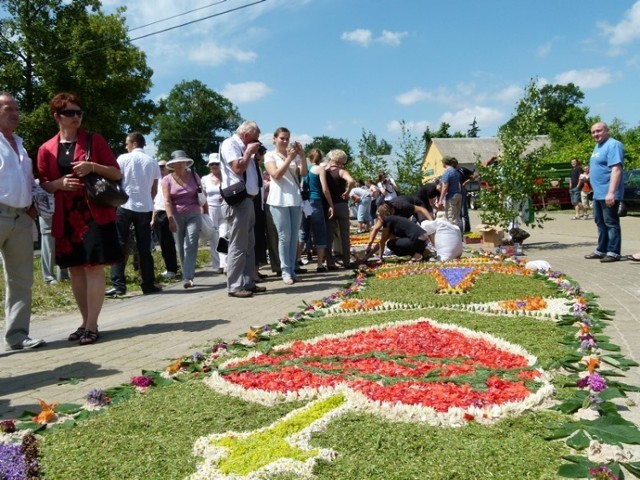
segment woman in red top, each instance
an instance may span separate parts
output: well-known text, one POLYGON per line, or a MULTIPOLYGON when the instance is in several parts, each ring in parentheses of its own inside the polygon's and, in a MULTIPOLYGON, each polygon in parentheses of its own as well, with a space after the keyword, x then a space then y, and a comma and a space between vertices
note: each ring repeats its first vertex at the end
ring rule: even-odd
POLYGON ((98 339, 98 317, 104 301, 105 287, 104 265, 123 262, 123 253, 120 249, 115 222, 116 218, 115 208, 96 205, 87 200, 83 178, 92 172, 112 180, 120 180, 122 176, 114 155, 103 137, 97 133, 92 134, 90 161, 86 161, 88 133, 80 128, 83 116, 82 105, 78 96, 67 93, 60 93, 53 98, 50 105, 54 120, 58 123, 59 132, 39 148, 37 160, 40 183, 45 190, 55 195, 55 210, 53 218, 52 235, 56 241, 56 263, 62 268, 70 268, 72 290, 82 317, 82 325, 68 337, 69 341, 79 341, 80 345, 94 344, 98 339))

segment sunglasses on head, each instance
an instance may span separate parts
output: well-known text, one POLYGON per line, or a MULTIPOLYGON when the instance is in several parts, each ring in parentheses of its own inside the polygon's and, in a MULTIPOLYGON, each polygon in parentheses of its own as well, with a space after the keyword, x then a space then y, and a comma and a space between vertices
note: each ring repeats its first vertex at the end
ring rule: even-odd
POLYGON ((82 117, 83 115, 83 111, 78 109, 79 110, 73 109, 66 109, 58 112, 59 115, 67 117, 71 117, 75 116, 82 117))

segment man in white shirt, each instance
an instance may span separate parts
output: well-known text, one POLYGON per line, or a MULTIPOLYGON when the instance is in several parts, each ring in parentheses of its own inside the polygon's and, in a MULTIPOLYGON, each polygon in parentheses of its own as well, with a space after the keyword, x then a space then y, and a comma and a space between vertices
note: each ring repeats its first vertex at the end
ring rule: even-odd
MULTIPOLYGON (((153 208, 153 199, 157 192, 158 181, 161 177, 160 170, 157 162, 143 151, 145 140, 142 134, 138 132, 133 132, 128 134, 125 141, 127 153, 119 156, 117 160, 123 176, 122 183, 123 188, 129 196, 128 202, 117 208, 117 218, 116 222, 120 244, 124 251, 127 245, 131 224, 134 228, 136 245, 139 256, 139 267, 142 280, 142 294, 150 294, 158 292, 162 289, 154 284, 155 275, 153 258, 151 252, 151 223, 153 208)), ((112 287, 105 292, 109 296, 126 294, 125 262, 111 266, 110 278, 112 287)))
POLYGON ((258 176, 258 171, 255 166, 254 156, 261 145, 259 141, 260 130, 255 121, 245 121, 236 131, 233 136, 223 141, 220 150, 222 189, 240 182, 245 182, 247 197, 238 203, 231 205, 224 201, 222 211, 227 221, 228 228, 229 244, 227 256, 227 287, 229 296, 237 298, 248 298, 254 294, 266 291, 265 287, 257 286, 254 279, 255 265, 255 239, 254 232, 255 216, 253 199, 260 191, 258 176))
POLYGON ((5 320, 5 343, 10 350, 32 349, 45 344, 44 339, 29 339, 29 331, 31 315, 33 275, 33 240, 32 236, 35 214, 32 190, 34 183, 32 162, 23 146, 21 138, 14 133, 20 121, 20 111, 16 100, 8 93, 0 91, 0 252, 4 266, 5 286, 4 304, 5 320))
MULTIPOLYGON (((165 202, 162 188, 158 188, 154 200, 154 209, 151 223, 151 227, 155 234, 161 249, 161 253, 165 264, 166 269, 161 275, 167 279, 172 279, 176 277, 177 269, 177 257, 175 241, 172 233, 169 227, 169 222, 165 208, 165 202)), ((169 172, 166 160, 160 160, 158 163, 162 177, 166 176, 169 172)))

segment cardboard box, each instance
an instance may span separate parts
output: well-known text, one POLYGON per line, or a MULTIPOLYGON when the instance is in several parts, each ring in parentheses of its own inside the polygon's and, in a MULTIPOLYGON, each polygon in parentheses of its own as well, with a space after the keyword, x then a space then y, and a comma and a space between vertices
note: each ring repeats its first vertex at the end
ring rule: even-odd
POLYGON ((496 247, 502 245, 504 238, 504 232, 501 227, 490 225, 482 224, 477 227, 477 230, 481 233, 483 245, 487 247, 496 247))

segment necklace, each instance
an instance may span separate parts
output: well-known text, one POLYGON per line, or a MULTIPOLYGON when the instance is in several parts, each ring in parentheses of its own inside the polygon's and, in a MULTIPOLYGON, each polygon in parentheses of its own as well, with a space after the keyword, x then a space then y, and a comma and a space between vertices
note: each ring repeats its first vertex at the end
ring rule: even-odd
POLYGON ((65 151, 66 156, 69 156, 72 148, 74 148, 76 143, 75 141, 73 142, 60 142, 65 151))

